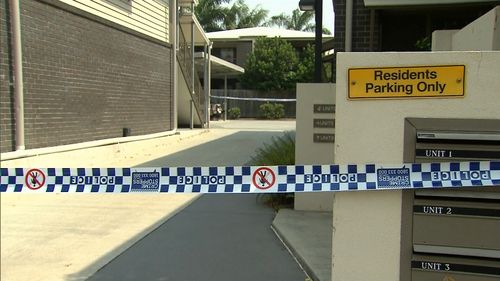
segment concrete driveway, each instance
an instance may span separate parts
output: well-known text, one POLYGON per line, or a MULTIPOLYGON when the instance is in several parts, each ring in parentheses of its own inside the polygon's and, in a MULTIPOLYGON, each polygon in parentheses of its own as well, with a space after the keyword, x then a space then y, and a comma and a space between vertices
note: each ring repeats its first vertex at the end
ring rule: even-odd
MULTIPOLYGON (((10 194, 1 194, 1 280, 48 280, 52 281, 65 280, 84 280, 113 259, 180 211, 197 197, 191 194, 163 195, 123 194, 119 195, 95 194, 44 194, 40 195, 10 194)), ((203 153, 196 152, 199 146, 232 135, 239 136, 242 143, 229 149, 230 144, 221 144, 229 151, 242 152, 247 147, 246 153, 251 153, 253 147, 246 143, 245 136, 237 133, 257 130, 279 134, 281 130, 294 129, 294 122, 278 123, 270 122, 258 129, 260 121, 241 121, 233 122, 213 122, 214 129, 207 132, 200 130, 198 134, 191 131, 181 131, 180 135, 145 141, 88 149, 1 162, 2 167, 129 167, 170 155, 179 159, 186 159, 179 152, 192 148, 198 156, 191 161, 203 158, 203 153)), ((231 153, 220 152, 218 157, 207 157, 206 160, 221 159, 226 157, 244 161, 243 153, 230 157, 231 153)), ((260 138, 261 143, 266 138, 260 138)))

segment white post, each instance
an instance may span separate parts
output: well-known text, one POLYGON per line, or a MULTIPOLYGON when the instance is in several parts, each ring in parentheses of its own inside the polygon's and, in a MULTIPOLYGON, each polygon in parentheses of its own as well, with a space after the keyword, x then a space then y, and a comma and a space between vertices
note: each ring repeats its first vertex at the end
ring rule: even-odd
POLYGON ((170 4, 169 15, 171 19, 170 22, 169 33, 170 31, 170 38, 172 45, 172 61, 173 71, 172 69, 173 75, 172 80, 173 88, 173 102, 172 100, 173 106, 173 130, 176 130, 178 126, 178 108, 177 104, 178 100, 178 80, 177 82, 178 76, 177 68, 178 66, 177 61, 178 41, 179 43, 178 36, 178 29, 177 31, 178 23, 178 11, 177 0, 171 0, 170 4))
POLYGON ((227 75, 225 75, 224 78, 224 97, 225 95, 224 104, 224 121, 228 120, 227 119, 227 100, 228 93, 227 84, 227 75))

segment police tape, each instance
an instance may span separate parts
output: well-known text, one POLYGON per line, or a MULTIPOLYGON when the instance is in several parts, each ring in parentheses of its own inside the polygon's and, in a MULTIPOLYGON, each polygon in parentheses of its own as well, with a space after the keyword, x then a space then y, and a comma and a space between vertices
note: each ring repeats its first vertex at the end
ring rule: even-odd
POLYGON ((184 193, 276 193, 299 192, 324 192, 431 188, 452 188, 500 186, 500 161, 484 161, 478 162, 431 163, 392 165, 366 164, 362 165, 307 165, 256 167, 187 167, 153 168, 44 168, 37 169, 17 168, 1 168, 0 192, 113 193, 153 192, 184 193))

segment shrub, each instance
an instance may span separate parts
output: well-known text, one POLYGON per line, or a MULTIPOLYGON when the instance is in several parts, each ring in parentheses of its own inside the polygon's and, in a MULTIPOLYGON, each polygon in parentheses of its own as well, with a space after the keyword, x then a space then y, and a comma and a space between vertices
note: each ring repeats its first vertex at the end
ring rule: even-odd
MULTIPOLYGON (((262 147, 257 150, 255 155, 249 163, 250 165, 263 166, 290 165, 295 164, 295 134, 292 132, 287 132, 282 136, 273 138, 270 144, 266 143, 262 147)), ((264 202, 276 210, 285 207, 293 207, 294 197, 294 193, 278 193, 274 194, 259 194, 256 199, 264 202)))
POLYGON ((281 165, 291 165, 295 164, 295 134, 292 132, 285 132, 283 136, 277 137, 272 137, 271 143, 266 143, 260 148, 256 151, 255 156, 251 158, 250 164, 253 165, 262 166, 266 165, 270 166, 281 165))
POLYGON ((268 119, 279 119, 283 117, 284 117, 285 112, 284 111, 284 105, 282 104, 276 104, 266 103, 259 106, 260 113, 263 118, 268 119))
POLYGON ((231 119, 239 119, 241 115, 241 111, 240 108, 236 107, 233 107, 229 109, 227 115, 228 113, 228 118, 231 119))

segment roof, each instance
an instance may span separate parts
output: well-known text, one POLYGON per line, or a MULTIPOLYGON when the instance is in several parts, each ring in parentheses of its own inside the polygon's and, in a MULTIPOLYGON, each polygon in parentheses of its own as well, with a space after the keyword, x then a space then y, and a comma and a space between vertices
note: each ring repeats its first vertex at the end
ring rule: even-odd
POLYGON ((434 0, 364 0, 365 7, 369 7, 396 6, 406 6, 429 5, 443 5, 460 4, 483 3, 490 3, 495 1, 489 0, 442 0, 438 1, 434 0))
POLYGON ((194 37, 195 45, 201 45, 208 44, 209 40, 206 36, 206 34, 203 29, 196 17, 191 14, 187 14, 189 15, 183 15, 181 16, 179 21, 186 40, 186 41, 190 42, 191 40, 191 24, 193 21, 194 25, 194 37))
MULTIPOLYGON (((280 37, 287 40, 314 40, 315 36, 315 32, 306 32, 293 30, 289 30, 277 28, 265 27, 255 27, 253 28, 248 28, 238 29, 223 31, 213 32, 207 33, 207 37, 212 41, 235 40, 246 40, 261 37, 280 37)), ((326 40, 332 39, 334 37, 331 35, 323 34, 323 39, 326 40)))
MULTIPOLYGON (((239 75, 244 73, 244 69, 239 66, 212 55, 210 56, 211 66, 211 76, 216 78, 218 77, 239 75)), ((204 53, 200 52, 195 53, 196 64, 198 71, 203 72, 204 66, 204 53)))

